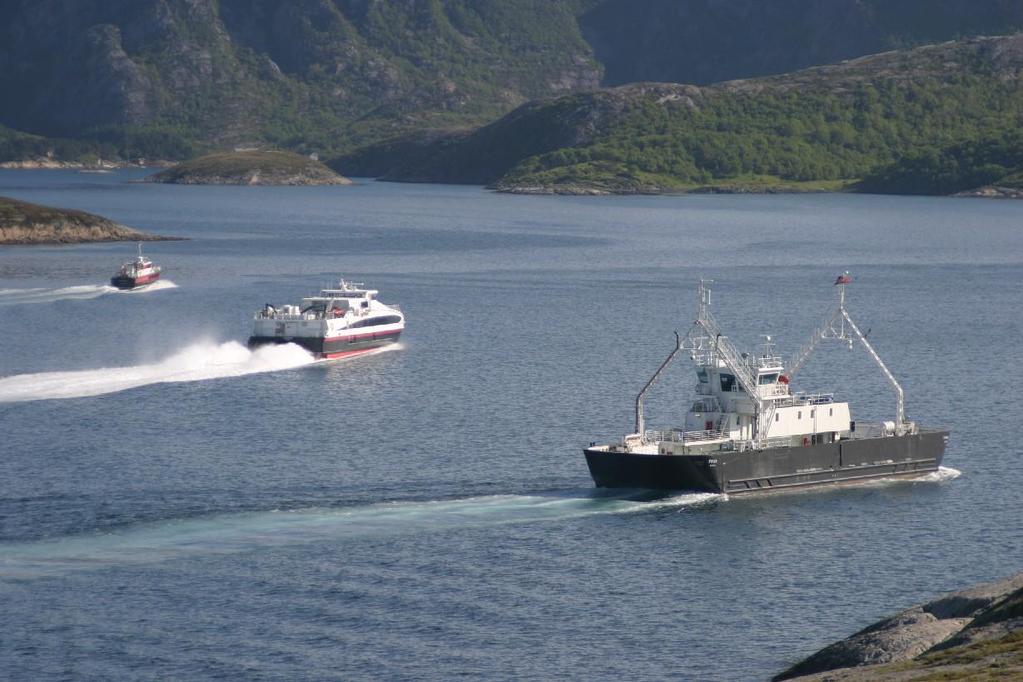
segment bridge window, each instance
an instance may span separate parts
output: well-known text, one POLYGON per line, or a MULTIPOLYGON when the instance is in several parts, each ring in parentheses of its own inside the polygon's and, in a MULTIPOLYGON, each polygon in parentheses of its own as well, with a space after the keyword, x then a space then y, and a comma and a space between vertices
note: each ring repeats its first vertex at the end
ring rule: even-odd
POLYGON ((726 392, 730 392, 735 390, 735 379, 734 375, 721 373, 720 376, 721 391, 726 392))
POLYGON ((771 374, 763 374, 758 377, 758 383, 761 385, 765 385, 772 384, 776 383, 779 375, 776 373, 771 374))

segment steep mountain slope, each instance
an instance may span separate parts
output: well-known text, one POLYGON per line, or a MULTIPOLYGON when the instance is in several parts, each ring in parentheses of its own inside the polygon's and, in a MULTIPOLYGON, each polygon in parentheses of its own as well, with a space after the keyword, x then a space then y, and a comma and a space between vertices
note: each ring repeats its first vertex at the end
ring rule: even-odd
POLYGON ((684 0, 605 0, 590 7, 580 18, 583 34, 606 69, 605 85, 618 85, 638 81, 682 82, 701 85, 732 79, 778 74, 894 49, 976 35, 999 35, 1023 29, 1023 3, 1001 0, 991 2, 972 0, 775 0, 684 0))
POLYGON ((744 189, 827 181, 830 188, 915 152, 981 136, 999 135, 1018 126, 1023 110, 1023 34, 1004 38, 980 38, 882 54, 780 76, 728 82, 707 87, 667 84, 636 84, 583 95, 572 95, 526 106, 475 132, 433 138, 431 142, 367 148, 335 160, 334 167, 344 174, 372 173, 388 179, 486 183, 508 191, 559 192, 652 192, 710 186, 744 189))
POLYGON ((355 0, 107 0, 1 0, 0 5, 0 93, 0 122, 12 128, 49 136, 89 137, 157 156, 175 140, 196 140, 220 146, 260 140, 295 148, 328 148, 425 124, 439 125, 491 119, 529 98, 596 86, 601 75, 575 22, 576 3, 539 0, 435 0, 402 3, 355 0))
POLYGON ((509 0, 0 0, 0 125, 42 137, 23 136, 0 129, 0 161, 34 155, 181 158, 216 147, 255 143, 324 154, 426 128, 470 127, 493 120, 530 99, 591 90, 602 84, 657 80, 698 83, 787 71, 898 46, 980 33, 1006 33, 1023 26, 1023 4, 1010 0, 781 0, 509 0))

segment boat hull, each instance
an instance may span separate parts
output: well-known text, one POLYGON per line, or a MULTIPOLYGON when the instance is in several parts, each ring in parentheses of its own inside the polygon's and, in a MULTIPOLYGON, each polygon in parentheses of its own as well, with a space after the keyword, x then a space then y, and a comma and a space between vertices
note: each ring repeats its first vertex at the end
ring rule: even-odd
POLYGON ((937 470, 941 464, 949 432, 935 429, 909 435, 843 440, 835 443, 795 447, 784 447, 745 452, 721 451, 705 454, 669 455, 616 452, 605 446, 585 448, 586 459, 593 480, 598 487, 691 490, 733 494, 742 494, 820 485, 829 485, 881 478, 916 476, 937 470))
POLYGON ((362 333, 348 337, 333 338, 296 336, 292 337, 276 336, 251 336, 248 340, 248 347, 253 348, 260 346, 293 343, 306 349, 320 359, 336 359, 358 355, 395 343, 400 339, 401 330, 389 330, 387 331, 362 333))
POLYGON ((133 289, 145 286, 157 281, 160 277, 160 273, 156 273, 151 275, 146 275, 138 277, 130 277, 122 275, 117 275, 111 278, 111 285, 119 289, 133 289))

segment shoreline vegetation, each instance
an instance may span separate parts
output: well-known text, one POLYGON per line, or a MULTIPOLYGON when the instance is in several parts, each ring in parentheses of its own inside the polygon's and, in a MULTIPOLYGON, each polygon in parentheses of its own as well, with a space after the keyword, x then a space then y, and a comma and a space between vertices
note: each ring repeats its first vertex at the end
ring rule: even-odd
MULTIPOLYGON (((236 148, 183 161, 143 181, 189 184, 283 185, 348 184, 347 176, 372 177, 383 181, 482 185, 499 193, 560 195, 849 192, 1023 199, 1023 136, 1017 125, 1023 113, 1023 32, 1008 36, 970 38, 881 53, 777 75, 728 81, 702 86, 673 83, 633 83, 530 100, 486 125, 430 128, 424 123, 345 151, 321 164, 315 154, 236 148)), ((65 168, 99 172, 151 162, 100 158, 91 152, 63 158, 89 146, 86 140, 53 140, 45 156, 38 155, 48 139, 32 137, 33 157, 0 162, 6 168, 65 168)), ((149 144, 149 148, 176 155, 197 148, 149 144)), ((0 133, 19 141, 28 134, 0 127, 0 133)), ((307 148, 298 135, 281 147, 307 148)))
POLYGON ((182 238, 146 234, 94 214, 78 210, 50 207, 0 196, 0 246, 21 245, 72 244, 94 242, 127 241, 174 241, 182 238))
POLYGON ((791 680, 802 682, 901 682, 958 679, 985 680, 1023 678, 1023 572, 1010 577, 945 595, 927 603, 912 607, 875 623, 847 638, 831 644, 774 677, 773 681, 791 680))
POLYGON ((1016 197, 1019 193, 984 188, 1012 188, 1023 175, 1023 137, 1016 130, 1023 108, 1023 33, 1005 37, 974 38, 879 54, 780 75, 698 86, 668 83, 640 83, 529 102, 496 121, 478 128, 422 132, 366 146, 327 162, 339 172, 394 181, 482 184, 500 192, 539 194, 646 194, 692 192, 858 191, 880 193, 1016 197))

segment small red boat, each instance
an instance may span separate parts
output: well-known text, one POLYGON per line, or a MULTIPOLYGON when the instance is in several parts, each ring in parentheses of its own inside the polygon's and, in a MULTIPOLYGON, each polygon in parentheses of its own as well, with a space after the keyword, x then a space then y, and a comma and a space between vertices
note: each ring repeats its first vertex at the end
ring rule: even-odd
POLYGON ((138 254, 136 258, 123 264, 118 274, 111 278, 111 285, 120 289, 133 289, 145 286, 159 280, 162 269, 142 254, 141 241, 138 245, 138 254))

